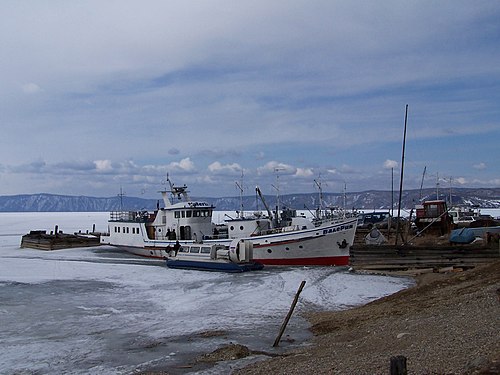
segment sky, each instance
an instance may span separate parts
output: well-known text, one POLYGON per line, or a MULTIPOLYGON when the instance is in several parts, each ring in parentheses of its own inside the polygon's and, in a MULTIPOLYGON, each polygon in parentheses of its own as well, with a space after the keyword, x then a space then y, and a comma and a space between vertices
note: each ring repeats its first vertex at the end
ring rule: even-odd
POLYGON ((210 197, 253 195, 257 184, 265 194, 313 193, 320 183, 324 192, 335 193, 397 188, 402 170, 405 190, 423 187, 500 187, 500 3, 496 1, 338 1, 334 0, 218 1, 39 1, 7 0, 0 2, 0 195, 44 193, 109 197, 122 192, 128 196, 157 198, 168 177, 177 185, 187 184, 192 195, 210 197), (406 104, 408 108, 404 165, 401 169, 406 104))

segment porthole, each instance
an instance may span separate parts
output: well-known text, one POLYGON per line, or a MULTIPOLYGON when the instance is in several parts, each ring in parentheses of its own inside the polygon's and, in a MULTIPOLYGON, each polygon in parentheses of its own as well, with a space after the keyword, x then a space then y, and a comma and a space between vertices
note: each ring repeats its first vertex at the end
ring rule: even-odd
POLYGON ((288 251, 291 249, 288 247, 286 247, 285 250, 288 251))
POLYGON ((234 230, 234 226, 230 226, 230 230, 233 231, 234 230))
POLYGON ((272 250, 271 249, 267 249, 267 253, 270 253, 268 254, 272 253, 272 250))
POLYGON ((242 226, 240 226, 240 230, 243 231, 244 227, 242 226))
POLYGON ((299 248, 302 249, 304 247, 301 245, 299 245, 299 248))

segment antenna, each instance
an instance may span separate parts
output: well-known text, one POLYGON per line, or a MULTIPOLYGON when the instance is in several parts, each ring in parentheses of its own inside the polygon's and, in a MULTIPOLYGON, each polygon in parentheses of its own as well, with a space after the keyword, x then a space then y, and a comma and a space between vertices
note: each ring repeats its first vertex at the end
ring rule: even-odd
POLYGON ((318 177, 318 179, 315 179, 313 180, 317 187, 318 187, 319 193, 319 208, 321 209, 323 205, 323 195, 321 178, 321 174, 319 174, 318 177))
POLYGON ((242 218, 244 217, 243 197, 243 170, 241 173, 241 181, 239 184, 237 180, 235 183, 237 187, 240 191, 240 210, 239 217, 242 218))
POLYGON ((279 215, 280 207, 280 195, 279 176, 279 171, 281 170, 285 170, 285 168, 275 167, 274 170, 276 173, 276 186, 272 185, 271 186, 275 188, 277 193, 276 200, 276 213, 275 218, 276 216, 276 221, 278 224, 279 220, 280 214, 279 215))
POLYGON ((346 194, 347 186, 345 181, 344 180, 344 184, 343 199, 343 215, 345 219, 346 213, 346 194))
POLYGON ((118 195, 120 199, 120 211, 123 211, 123 197, 125 196, 125 192, 124 194, 123 189, 121 185, 120 187, 120 193, 118 195))
POLYGON ((419 199, 421 202, 422 198, 422 192, 424 180, 426 172, 426 166, 424 166, 424 168, 421 181, 420 190, 419 199))
POLYGON ((450 176, 450 201, 449 203, 451 208, 452 204, 452 186, 453 178, 454 177, 450 176))
POLYGON ((436 199, 439 200, 439 174, 437 171, 436 176, 436 199))

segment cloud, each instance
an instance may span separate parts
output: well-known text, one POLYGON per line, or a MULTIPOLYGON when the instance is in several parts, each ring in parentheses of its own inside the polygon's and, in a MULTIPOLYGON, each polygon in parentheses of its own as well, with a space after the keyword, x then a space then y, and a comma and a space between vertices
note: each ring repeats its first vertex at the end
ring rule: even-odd
POLYGON ((393 160, 389 160, 389 159, 384 162, 383 167, 386 169, 392 169, 397 167, 399 163, 393 160))
POLYGON ((212 163, 208 166, 208 170, 213 173, 218 174, 222 173, 223 174, 229 174, 233 175, 237 173, 241 173, 242 169, 242 168, 239 164, 235 163, 223 165, 219 162, 217 161, 212 163))
POLYGON ((42 90, 37 84, 33 83, 27 83, 22 85, 22 91, 27 94, 34 94, 42 91, 42 90))
POLYGON ((94 163, 97 171, 100 172, 109 172, 113 170, 112 163, 110 160, 95 160, 94 163))
POLYGON ((353 167, 347 164, 343 164, 339 169, 339 171, 343 173, 348 174, 358 173, 356 169, 353 167))
POLYGON ((275 161, 271 161, 262 166, 257 168, 257 173, 260 175, 277 174, 295 174, 297 169, 294 167, 285 163, 283 163, 275 161))
POLYGON ((474 168, 478 170, 483 170, 487 168, 487 166, 484 162, 480 162, 480 163, 473 165, 473 169, 474 168))
POLYGON ((295 176, 300 177, 310 177, 314 175, 314 172, 312 168, 297 168, 295 176))
POLYGON ((168 164, 167 169, 170 171, 174 171, 191 172, 195 171, 195 167, 194 164, 189 157, 183 159, 179 162, 172 162, 168 164))

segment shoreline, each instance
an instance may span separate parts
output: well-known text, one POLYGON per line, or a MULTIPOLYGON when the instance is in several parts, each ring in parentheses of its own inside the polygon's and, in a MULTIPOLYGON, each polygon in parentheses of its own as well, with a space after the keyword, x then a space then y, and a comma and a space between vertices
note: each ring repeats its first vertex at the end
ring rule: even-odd
POLYGON ((416 275, 416 285, 362 306, 342 311, 310 313, 307 317, 314 335, 311 347, 289 353, 285 356, 261 361, 235 371, 234 375, 277 374, 302 374, 306 373, 327 374, 389 374, 391 357, 402 355, 408 360, 408 374, 500 374, 500 260, 458 273, 437 273, 416 275))
POLYGON ((500 260, 460 272, 436 273, 424 273, 411 276, 388 272, 384 274, 405 277, 413 277, 415 285, 364 305, 341 311, 308 312, 303 315, 309 323, 313 337, 303 346, 278 355, 248 351, 246 347, 236 344, 230 344, 194 359, 185 365, 172 369, 154 369, 139 373, 145 375, 186 374, 207 371, 213 373, 217 368, 234 375, 304 374, 308 373, 323 374, 389 374, 391 357, 402 356, 407 358, 408 374, 500 374, 500 260))

